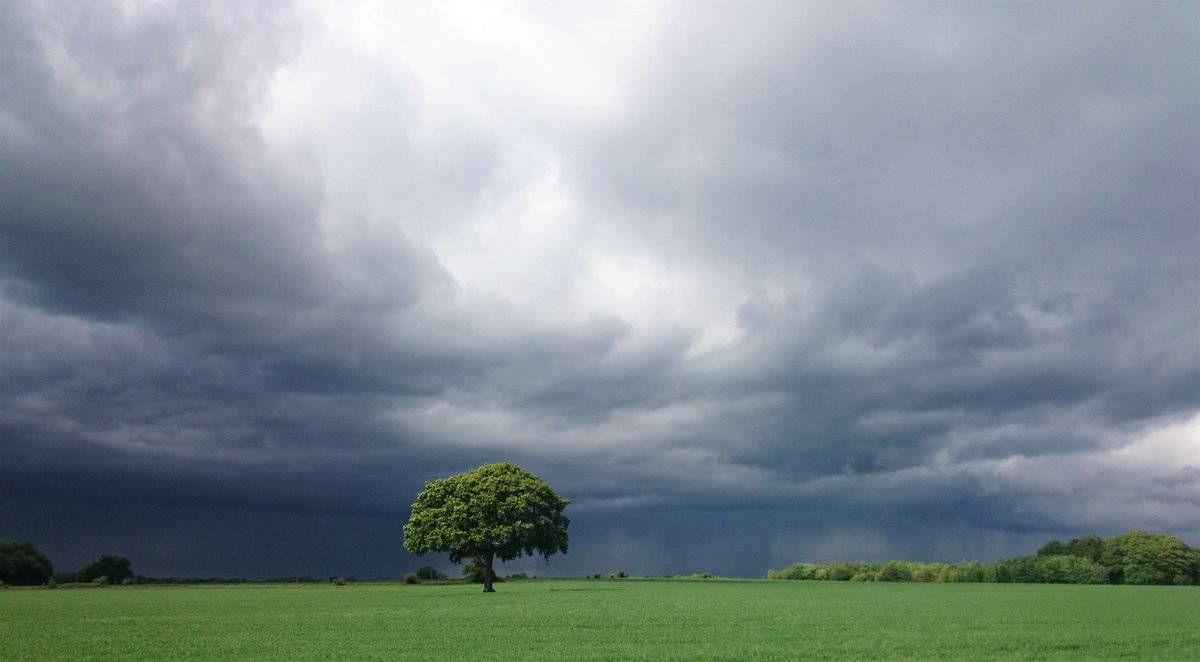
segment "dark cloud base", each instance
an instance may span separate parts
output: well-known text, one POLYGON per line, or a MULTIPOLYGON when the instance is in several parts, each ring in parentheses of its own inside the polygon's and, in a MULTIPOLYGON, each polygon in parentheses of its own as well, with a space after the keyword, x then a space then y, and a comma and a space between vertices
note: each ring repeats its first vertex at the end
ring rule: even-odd
MULTIPOLYGON (((33 538, 60 571, 72 571, 103 553, 122 553, 133 559, 135 572, 149 576, 256 578, 301 575, 323 578, 338 576, 394 578, 429 563, 455 576, 460 572, 441 555, 412 556, 400 546, 404 517, 375 514, 325 514, 206 505, 85 504, 69 501, 4 497, 7 533, 18 539, 33 538)), ((576 515, 572 522, 571 552, 547 561, 535 557, 505 563, 503 572, 527 572, 541 576, 579 576, 623 570, 640 575, 677 574, 710 571, 726 576, 761 577, 769 567, 780 567, 800 558, 812 561, 847 559, 884 560, 895 557, 936 560, 995 559, 1031 551, 1051 536, 1065 537, 1064 532, 1012 532, 979 528, 965 521, 868 515, 848 526, 822 516, 798 517, 772 510, 676 511, 576 515)))

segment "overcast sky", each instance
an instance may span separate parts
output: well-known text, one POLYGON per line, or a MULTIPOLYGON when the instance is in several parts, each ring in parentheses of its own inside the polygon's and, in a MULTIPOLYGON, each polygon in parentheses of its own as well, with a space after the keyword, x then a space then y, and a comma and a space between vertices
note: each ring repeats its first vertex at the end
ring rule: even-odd
POLYGON ((1197 2, 953 3, 330 3, 0 2, 0 537, 33 540, 64 571, 106 552, 127 554, 142 575, 398 575, 428 561, 451 570, 444 556, 408 557, 400 531, 422 482, 496 460, 516 460, 572 500, 569 555, 508 564, 537 574, 711 572, 754 576, 796 560, 865 559, 984 560, 1031 551, 1050 537, 1150 528, 1200 544, 1200 19, 1197 2))

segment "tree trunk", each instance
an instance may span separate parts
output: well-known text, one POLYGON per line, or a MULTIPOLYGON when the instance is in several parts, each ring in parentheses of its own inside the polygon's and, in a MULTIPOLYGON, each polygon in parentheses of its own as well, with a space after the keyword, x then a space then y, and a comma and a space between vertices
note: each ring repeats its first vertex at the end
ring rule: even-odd
POLYGON ((484 556, 485 561, 484 582, 484 592, 494 592, 493 584, 494 574, 493 566, 494 560, 494 556, 491 552, 484 556))

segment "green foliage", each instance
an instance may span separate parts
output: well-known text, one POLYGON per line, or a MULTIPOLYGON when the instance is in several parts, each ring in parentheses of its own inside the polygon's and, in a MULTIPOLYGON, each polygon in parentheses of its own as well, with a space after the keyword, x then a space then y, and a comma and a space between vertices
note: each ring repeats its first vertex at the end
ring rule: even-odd
POLYGON ((1094 534, 1090 534, 1074 539, 1069 542, 1063 547, 1062 554, 1083 557, 1097 563, 1101 563, 1104 552, 1105 544, 1103 539, 1094 534))
POLYGON ((1109 569, 1110 578, 1128 584, 1194 584, 1200 577, 1200 556, 1177 537, 1134 530, 1104 542, 1103 563, 1109 569))
POLYGON ((956 567, 950 564, 942 564, 942 569, 939 573, 939 581, 983 582, 988 581, 995 581, 994 569, 986 568, 977 561, 971 561, 956 567))
POLYGON ((1048 556, 1065 554, 1063 543, 1056 539, 1052 539, 1036 552, 1036 556, 1048 556))
POLYGON ((1036 552, 1036 556, 1072 556, 1085 558, 1096 563, 1102 563, 1102 558, 1104 554, 1105 544, 1104 540, 1095 534, 1090 534, 1076 538, 1065 544, 1057 540, 1051 540, 1036 552))
POLYGON ((1037 556, 1037 581, 1043 583, 1099 584, 1108 583, 1108 572, 1105 567, 1087 558, 1081 556, 1061 555, 1037 556))
POLYGON ((128 578, 134 577, 130 560, 122 556, 112 555, 103 555, 84 566, 79 572, 80 581, 90 583, 106 583, 117 584, 128 578), (97 582, 100 578, 104 578, 102 582, 97 582))
POLYGON ((0 582, 19 586, 26 585, 39 585, 47 583, 53 576, 53 567, 48 558, 34 547, 31 541, 19 542, 0 539, 0 582))
POLYGON ((996 574, 996 581, 1003 583, 1035 583, 1039 581, 1037 557, 1033 556, 1020 556, 1009 559, 1002 560, 992 564, 995 568, 996 574))
POLYGON ((924 564, 907 563, 893 560, 886 563, 876 572, 874 577, 876 581, 912 581, 914 578, 914 569, 922 570, 924 574, 933 575, 927 568, 921 567, 924 564))
MULTIPOLYGON (((815 564, 799 562, 780 570, 769 569, 767 573, 767 579, 788 580, 811 580, 818 579, 817 575, 817 570, 822 567, 815 564)), ((823 576, 821 579, 828 578, 823 576)))
POLYGON ((918 582, 932 582, 937 581, 937 571, 940 567, 936 564, 916 564, 911 573, 911 581, 918 582))
POLYGON ((490 569, 493 557, 508 561, 523 555, 541 555, 547 559, 555 553, 567 551, 569 519, 562 514, 569 501, 560 497, 545 481, 512 463, 484 464, 473 470, 426 483, 413 505, 410 517, 404 528, 404 546, 412 553, 447 552, 454 564, 471 557, 490 569))
POLYGON ((416 571, 416 575, 419 579, 428 581, 433 580, 442 580, 447 579, 447 576, 432 566, 426 565, 416 571))
POLYGON ((877 568, 871 568, 871 564, 856 562, 832 562, 827 564, 827 579, 835 581, 848 581, 859 575, 873 574, 877 572, 877 568))
MULTIPOLYGON (((488 571, 486 561, 481 558, 474 558, 463 567, 463 577, 471 583, 480 584, 485 583, 485 579, 488 571)), ((493 575, 492 582, 503 582, 502 578, 493 575)))
POLYGON ((414 573, 410 572, 405 574, 403 580, 405 584, 410 584, 410 585, 419 583, 417 575, 414 573))
POLYGON ((1104 583, 1108 577, 1104 567, 1085 558, 1063 555, 1051 556, 1026 556, 1003 560, 986 566, 975 561, 962 564, 940 563, 925 563, 893 560, 883 564, 856 562, 836 562, 825 564, 797 563, 780 570, 768 570, 768 579, 816 580, 825 579, 840 581, 919 582, 953 583, 957 582, 1046 583, 1074 583, 1085 584, 1104 583))
POLYGON ((1200 550, 1191 548, 1174 536, 1132 531, 1107 540, 1089 534, 1064 543, 1053 539, 1041 547, 1035 555, 1013 557, 985 565, 975 561, 960 564, 890 561, 884 564, 857 562, 832 562, 824 564, 797 563, 780 570, 768 570, 767 579, 801 580, 868 581, 1043 583, 1093 584, 1108 583, 1151 584, 1200 584, 1200 550))

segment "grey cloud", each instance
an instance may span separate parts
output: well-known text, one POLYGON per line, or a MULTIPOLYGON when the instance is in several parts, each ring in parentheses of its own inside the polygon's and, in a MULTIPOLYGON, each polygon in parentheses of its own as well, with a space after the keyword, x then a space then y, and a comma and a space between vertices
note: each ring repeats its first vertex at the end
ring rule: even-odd
POLYGON ((236 573, 248 556, 173 561, 179 537, 250 538, 260 551, 302 535, 308 523, 332 537, 375 526, 358 569, 333 568, 354 546, 327 553, 310 544, 250 571, 389 574, 406 507, 423 480, 499 457, 525 462, 577 502, 572 555, 551 570, 717 571, 759 575, 766 565, 849 556, 992 557, 1026 550, 1044 535, 1135 526, 1171 527, 1196 536, 1194 468, 1133 467, 1117 482, 1106 453, 1195 413, 1200 385, 1200 280, 1195 158, 1200 127, 1195 6, 1052 5, 1048 7, 717 4, 669 6, 616 113, 563 118, 544 127, 458 117, 431 133, 416 133, 433 111, 415 68, 327 59, 322 31, 289 6, 190 3, 119 12, 100 4, 7 6, 0 11, 0 173, 0 457, 6 496, 0 535, 46 536, 64 557, 84 561, 86 545, 121 544, 85 526, 101 504, 128 504, 134 513, 118 530, 128 538, 172 520, 141 549, 157 573, 236 573), (725 289, 711 294, 733 323, 733 336, 707 346, 701 317, 642 322, 600 306, 583 317, 549 310, 561 290, 587 277, 577 254, 549 258, 531 306, 462 286, 430 240, 495 214, 528 174, 504 161, 538 130, 586 220, 579 234, 611 229, 678 272, 725 289), (297 107, 272 108, 296 123, 271 135, 264 117, 281 78, 333 116, 297 107), (317 70, 338 80, 337 91, 316 90, 317 70))
MULTIPOLYGON (((689 252, 709 268, 750 283, 766 279, 787 293, 783 300, 747 299, 738 311, 746 339, 719 364, 732 375, 745 374, 743 388, 768 388, 796 396, 788 422, 778 430, 805 430, 827 440, 881 408, 960 412, 986 427, 1023 411, 1090 406, 1094 414, 1121 423, 1189 409, 1197 371, 1196 346, 1195 194, 1197 68, 1185 62, 1191 9, 1174 5, 1150 14, 1117 7, 1054 6, 1018 17, 992 8, 938 7, 918 17, 893 8, 737 7, 718 5, 664 35, 662 56, 638 84, 643 112, 578 142, 577 173, 590 202, 648 226, 646 237, 664 252, 689 252)), ((864 440, 865 447, 914 446, 916 464, 941 443, 927 430, 909 440, 864 440)))

